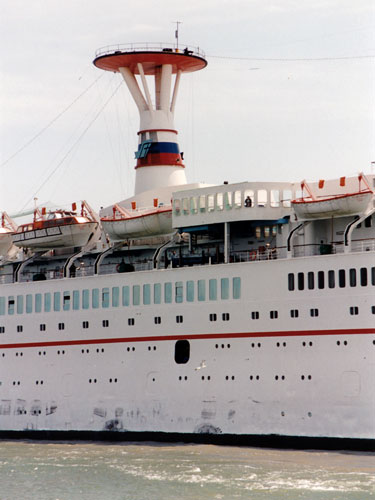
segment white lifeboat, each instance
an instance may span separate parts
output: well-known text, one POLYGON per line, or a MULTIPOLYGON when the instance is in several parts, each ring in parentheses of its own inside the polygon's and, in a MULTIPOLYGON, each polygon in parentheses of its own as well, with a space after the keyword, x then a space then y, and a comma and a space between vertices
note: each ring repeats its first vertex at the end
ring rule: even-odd
POLYGON ((19 226, 16 232, 12 234, 13 243, 18 247, 25 248, 29 248, 39 251, 47 251, 53 249, 68 247, 83 247, 90 241, 97 229, 98 223, 86 202, 82 202, 80 214, 76 212, 76 204, 72 204, 72 211, 60 210, 50 211, 47 213, 45 208, 35 210, 33 222, 25 224, 19 226))
POLYGON ((17 226, 9 216, 4 212, 1 217, 0 234, 0 256, 6 256, 10 250, 13 244, 12 239, 12 234, 17 231, 17 226))
POLYGON ((301 184, 302 190, 306 188, 308 196, 293 200, 291 203, 299 220, 310 220, 334 218, 339 217, 357 215, 366 213, 373 197, 374 193, 370 187, 363 174, 359 174, 359 181, 365 181, 366 189, 360 189, 356 192, 337 194, 328 196, 316 197, 311 190, 305 180, 301 184))
POLYGON ((152 208, 145 208, 137 209, 133 201, 131 211, 124 208, 116 204, 113 207, 113 216, 106 216, 101 218, 101 223, 104 230, 107 234, 111 241, 116 242, 123 241, 127 239, 140 238, 154 236, 164 235, 172 233, 172 206, 155 206, 152 208))

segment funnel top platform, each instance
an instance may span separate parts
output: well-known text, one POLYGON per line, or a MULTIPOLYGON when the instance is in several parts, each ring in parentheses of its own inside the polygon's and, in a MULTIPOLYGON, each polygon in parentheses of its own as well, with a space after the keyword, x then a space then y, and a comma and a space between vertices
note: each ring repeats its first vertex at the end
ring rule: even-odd
POLYGON ((142 64, 145 75, 155 75, 156 69, 165 64, 172 65, 172 72, 176 74, 179 69, 182 72, 193 72, 204 68, 207 64, 204 53, 199 48, 187 46, 182 48, 178 48, 172 44, 164 43, 141 43, 135 44, 114 45, 101 48, 96 51, 96 56, 93 63, 98 68, 109 71, 118 72, 120 67, 128 67, 133 74, 139 74, 138 63, 142 64))

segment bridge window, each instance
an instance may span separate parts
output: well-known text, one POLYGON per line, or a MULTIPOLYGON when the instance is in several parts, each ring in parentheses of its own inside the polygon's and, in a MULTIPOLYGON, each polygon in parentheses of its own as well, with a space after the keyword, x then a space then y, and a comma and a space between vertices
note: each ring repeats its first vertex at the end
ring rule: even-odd
POLYGON ((267 204, 267 200, 268 194, 266 190, 258 190, 257 193, 257 203, 258 207, 265 207, 267 204))
POLYGON ((199 198, 199 210, 202 214, 203 213, 206 211, 206 199, 205 195, 200 195, 199 198))
POLYGON ((273 207, 279 207, 280 203, 280 194, 279 190, 271 190, 270 195, 270 206, 273 207))
POLYGON ((223 210, 224 206, 223 193, 217 193, 216 196, 216 207, 219 211, 223 210))
POLYGON ((282 199, 282 200, 283 207, 287 207, 286 208, 291 206, 292 193, 291 190, 283 190, 282 199))

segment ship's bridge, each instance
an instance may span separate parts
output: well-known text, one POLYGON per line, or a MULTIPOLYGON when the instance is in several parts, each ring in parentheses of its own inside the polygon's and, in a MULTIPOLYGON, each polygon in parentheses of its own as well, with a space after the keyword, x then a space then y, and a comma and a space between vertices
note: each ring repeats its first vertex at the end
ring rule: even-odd
POLYGON ((299 188, 299 184, 269 182, 269 183, 246 182, 234 184, 226 184, 191 190, 186 190, 173 193, 173 216, 172 223, 174 228, 187 228, 220 223, 252 220, 256 221, 269 220, 282 222, 286 217, 291 215, 291 201, 295 198, 299 188))

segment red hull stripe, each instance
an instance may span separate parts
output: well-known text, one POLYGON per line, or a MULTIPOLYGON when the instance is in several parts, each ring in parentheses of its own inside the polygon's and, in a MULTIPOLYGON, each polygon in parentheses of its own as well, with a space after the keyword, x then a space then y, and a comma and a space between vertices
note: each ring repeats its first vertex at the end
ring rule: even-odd
POLYGON ((178 335, 150 336, 134 337, 112 338, 84 339, 76 340, 37 342, 0 344, 0 349, 44 347, 99 344, 126 343, 180 340, 209 339, 248 338, 285 337, 313 336, 332 335, 352 335, 375 334, 375 328, 362 328, 358 329, 322 330, 279 331, 271 332, 250 332, 228 333, 185 334, 178 335))

